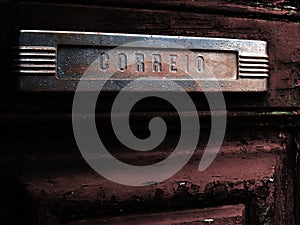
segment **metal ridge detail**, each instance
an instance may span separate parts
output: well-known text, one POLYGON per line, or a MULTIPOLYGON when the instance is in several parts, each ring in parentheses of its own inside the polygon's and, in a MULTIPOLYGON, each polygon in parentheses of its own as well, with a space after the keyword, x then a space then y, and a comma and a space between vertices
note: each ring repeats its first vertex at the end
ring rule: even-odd
POLYGON ((26 74, 56 74, 56 47, 40 46, 17 46, 12 48, 13 50, 13 71, 17 73, 26 74))
POLYGON ((269 73, 268 56, 255 56, 251 55, 251 56, 244 55, 240 55, 239 58, 239 77, 244 78, 252 78, 250 77, 257 78, 265 78, 269 77, 269 73))

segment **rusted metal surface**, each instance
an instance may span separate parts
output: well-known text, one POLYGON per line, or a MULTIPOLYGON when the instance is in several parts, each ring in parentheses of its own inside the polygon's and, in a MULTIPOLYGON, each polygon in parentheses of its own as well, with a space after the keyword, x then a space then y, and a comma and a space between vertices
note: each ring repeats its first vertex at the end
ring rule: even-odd
POLYGON ((19 46, 14 48, 16 56, 14 60, 15 71, 19 76, 19 90, 34 91, 75 91, 80 79, 86 79, 103 82, 109 79, 110 85, 103 90, 110 91, 119 91, 132 80, 143 77, 147 77, 146 81, 137 81, 140 85, 135 87, 132 91, 175 91, 174 87, 169 84, 170 80, 174 81, 187 91, 194 92, 200 91, 251 92, 267 91, 268 65, 268 58, 266 46, 266 42, 234 39, 187 37, 160 36, 82 32, 36 31, 21 30, 19 40, 19 46), (83 76, 88 69, 92 75, 87 78, 83 76), (93 68, 92 63, 98 64, 93 68), (216 79, 220 86, 216 86, 216 79), (117 46, 122 48, 112 49, 117 46))

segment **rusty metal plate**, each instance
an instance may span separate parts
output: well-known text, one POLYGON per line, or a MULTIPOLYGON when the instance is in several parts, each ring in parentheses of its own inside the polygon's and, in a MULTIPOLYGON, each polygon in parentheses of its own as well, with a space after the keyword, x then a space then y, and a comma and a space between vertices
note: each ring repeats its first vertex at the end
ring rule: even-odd
POLYGON ((153 35, 117 34, 89 32, 70 32, 54 31, 20 30, 18 46, 13 47, 14 63, 14 71, 17 75, 19 80, 19 89, 25 91, 75 91, 79 81, 83 79, 95 82, 106 82, 109 78, 109 84, 102 90, 109 91, 118 91, 125 87, 130 81, 140 78, 144 78, 140 86, 136 86, 133 91, 158 90, 164 89, 168 91, 173 91, 172 86, 164 86, 164 82, 172 80, 188 91, 194 92, 203 91, 250 92, 267 91, 268 65, 267 45, 265 41, 259 41, 217 38, 161 36, 153 35), (214 86, 217 79, 219 86, 214 86), (90 76, 85 76, 88 70, 90 76))

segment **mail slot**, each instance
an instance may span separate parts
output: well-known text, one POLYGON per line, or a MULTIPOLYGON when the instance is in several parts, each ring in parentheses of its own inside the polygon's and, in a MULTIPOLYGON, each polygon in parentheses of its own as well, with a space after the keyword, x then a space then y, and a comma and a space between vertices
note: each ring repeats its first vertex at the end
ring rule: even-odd
MULTIPOLYGON (((268 65, 267 45, 265 41, 216 38, 146 35, 86 32, 22 30, 19 36, 19 44, 13 48, 14 57, 13 70, 19 81, 19 89, 23 91, 75 91, 80 80, 89 80, 93 83, 100 82, 105 82, 109 80, 110 84, 104 91, 119 91, 132 81, 143 77, 143 88, 136 88, 132 91, 163 90, 165 82, 173 81, 189 92, 217 91, 234 92, 260 92, 267 91, 268 65), (147 85, 153 87, 148 90, 147 85)), ((170 86, 166 91, 177 91, 170 86)), ((90 91, 94 90, 91 85, 90 91)))

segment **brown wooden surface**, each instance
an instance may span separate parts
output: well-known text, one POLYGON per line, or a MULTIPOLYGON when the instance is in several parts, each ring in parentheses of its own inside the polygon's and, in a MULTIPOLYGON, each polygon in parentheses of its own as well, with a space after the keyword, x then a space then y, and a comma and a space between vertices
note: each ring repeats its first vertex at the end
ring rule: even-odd
MULTIPOLYGON (((41 224, 50 224, 49 220, 58 221, 68 221, 98 217, 135 215, 152 212, 168 212, 173 210, 198 209, 220 205, 243 204, 247 206, 246 212, 247 224, 255 225, 268 223, 284 225, 284 223, 275 223, 274 215, 278 215, 277 221, 287 220, 286 225, 292 225, 293 211, 290 205, 293 201, 293 192, 287 191, 292 187, 290 183, 286 183, 286 177, 292 178, 291 171, 293 167, 287 160, 293 160, 285 148, 286 143, 281 130, 271 132, 267 129, 252 129, 248 131, 243 129, 230 129, 227 133, 224 143, 216 160, 206 171, 199 172, 198 167, 206 142, 207 131, 204 131, 195 154, 186 166, 174 176, 164 182, 156 183, 151 182, 147 187, 129 187, 114 183, 105 179, 93 171, 85 162, 77 149, 72 134, 65 129, 49 131, 51 129, 36 130, 29 126, 17 130, 11 129, 1 133, 2 138, 0 164, 2 168, 1 178, 6 180, 6 184, 0 187, 1 194, 13 184, 9 181, 15 177, 25 188, 31 199, 25 203, 35 202, 35 206, 31 210, 39 209, 41 224), (13 141, 10 132, 13 132, 19 141, 13 141)), ((115 155, 120 159, 136 165, 147 163, 164 158, 172 151, 172 147, 176 142, 176 134, 170 134, 167 142, 154 151, 130 154, 108 136, 104 140, 115 155)), ((13 204, 20 205, 24 197, 21 196, 19 200, 10 200, 13 204)), ((7 203, 7 196, 3 195, 3 204, 7 203)))
POLYGON ((241 204, 240 205, 220 206, 220 207, 200 209, 196 210, 186 210, 164 213, 155 213, 151 214, 119 217, 112 217, 97 219, 93 219, 83 220, 71 222, 67 225, 96 225, 103 224, 118 225, 122 224, 141 225, 184 225, 188 224, 195 225, 202 225, 214 223, 212 224, 217 225, 244 225, 244 214, 245 206, 241 204))
MULTIPOLYGON (((283 15, 291 11, 296 10, 297 4, 299 4, 299 0, 283 0, 279 1, 275 0, 231 0, 187 0, 145 0, 143 1, 135 0, 70 0, 63 1, 53 0, 39 1, 41 0, 28 0, 25 2, 39 3, 37 2, 48 3, 67 4, 71 5, 73 4, 84 5, 105 6, 120 7, 152 9, 167 9, 184 11, 185 10, 202 10, 206 9, 210 10, 210 13, 215 12, 222 12, 222 14, 227 14, 233 11, 240 12, 245 12, 257 14, 261 13, 268 14, 272 14, 283 15)), ((21 2, 23 1, 17 0, 13 0, 10 2, 21 2)))

